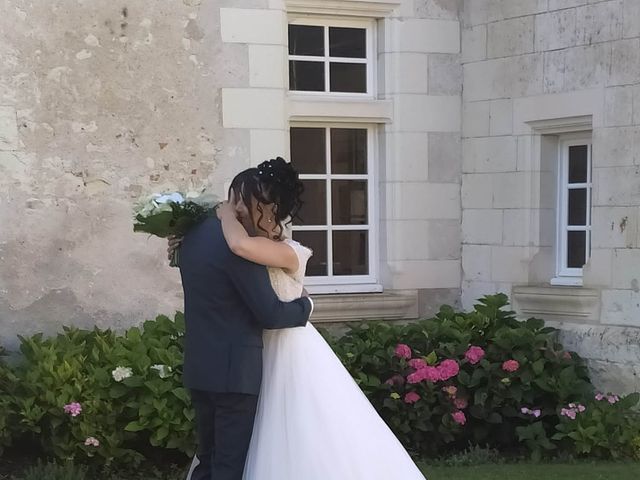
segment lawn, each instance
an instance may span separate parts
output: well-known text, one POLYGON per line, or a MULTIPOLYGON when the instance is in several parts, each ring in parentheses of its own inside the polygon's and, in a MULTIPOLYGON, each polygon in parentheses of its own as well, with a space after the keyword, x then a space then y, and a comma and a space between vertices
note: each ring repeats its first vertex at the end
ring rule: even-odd
POLYGON ((502 465, 491 465, 467 467, 433 467, 427 466, 423 469, 428 480, 636 480, 640 479, 640 463, 604 463, 594 464, 583 463, 579 464, 524 464, 502 465))

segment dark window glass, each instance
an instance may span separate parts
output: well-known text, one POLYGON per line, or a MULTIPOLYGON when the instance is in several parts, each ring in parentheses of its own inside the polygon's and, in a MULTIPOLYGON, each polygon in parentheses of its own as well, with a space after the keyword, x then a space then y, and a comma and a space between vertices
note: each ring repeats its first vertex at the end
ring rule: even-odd
POLYGON ((367 182, 356 180, 332 180, 332 220, 334 225, 358 225, 367 224, 367 182))
POLYGON ((366 30, 357 28, 330 27, 329 32, 329 44, 330 56, 335 57, 358 58, 366 58, 366 30))
POLYGON ((584 266, 586 259, 586 238, 587 232, 583 231, 569 231, 567 241, 567 266, 570 268, 581 268, 584 266))
POLYGON ((326 128, 297 128, 293 127, 290 131, 291 153, 291 161, 293 165, 300 174, 322 174, 326 173, 326 128))
POLYGON ((366 64, 337 63, 333 62, 330 65, 330 92, 359 93, 367 93, 366 64))
POLYGON ((369 273, 368 268, 368 232, 364 231, 333 231, 333 271, 334 275, 365 275, 369 273))
POLYGON ((289 25, 289 55, 324 56, 324 27, 320 26, 294 25, 289 25))
POLYGON ((327 244, 327 231, 295 231, 293 234, 293 239, 308 247, 313 251, 313 255, 309 260, 307 265, 306 276, 324 276, 328 275, 327 244))
POLYGON ((327 225, 326 188, 326 180, 302 180, 305 190, 302 199, 304 203, 299 213, 300 220, 297 221, 304 225, 327 225))
POLYGON ((289 61, 289 74, 290 90, 301 91, 325 91, 324 68, 324 62, 289 61))
POLYGON ((331 129, 331 170, 333 174, 367 174, 367 129, 331 129))
POLYGON ((587 189, 583 188, 579 188, 577 189, 569 189, 568 194, 568 225, 577 226, 585 226, 587 221, 587 189))
POLYGON ((588 178, 587 174, 588 166, 588 145, 580 145, 578 146, 569 146, 569 174, 568 183, 586 183, 588 178))

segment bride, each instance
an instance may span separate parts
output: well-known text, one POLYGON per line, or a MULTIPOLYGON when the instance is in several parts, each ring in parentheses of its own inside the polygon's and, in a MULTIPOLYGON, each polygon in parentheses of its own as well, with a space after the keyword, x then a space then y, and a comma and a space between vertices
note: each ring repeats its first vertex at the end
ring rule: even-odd
MULTIPOLYGON (((425 480, 423 476, 401 444, 378 414, 329 346, 310 322, 306 327, 264 331, 263 378, 253 432, 245 467, 244 480, 387 480, 397 478, 405 480, 425 480)), ((267 266, 273 289, 281 300, 289 301, 302 296, 306 265, 312 253, 308 248, 284 235, 286 219, 279 218, 278 211, 296 212, 303 188, 294 169, 282 158, 260 164, 259 175, 246 179, 240 188, 231 188, 229 201, 222 204, 217 211, 227 243, 235 254, 253 262, 267 266), (282 204, 259 204, 251 193, 259 189, 262 198, 271 189, 279 189, 282 204), (253 223, 255 236, 250 236, 237 217, 239 211, 246 208, 253 223)))

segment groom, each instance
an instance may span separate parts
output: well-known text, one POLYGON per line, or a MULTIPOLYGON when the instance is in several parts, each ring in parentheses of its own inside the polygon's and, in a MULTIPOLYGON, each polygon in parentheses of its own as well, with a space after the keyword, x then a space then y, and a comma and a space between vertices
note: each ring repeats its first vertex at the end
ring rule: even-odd
MULTIPOLYGON (((196 424, 199 446, 197 456, 200 463, 191 473, 190 480, 241 480, 253 427, 262 375, 262 329, 272 329, 305 326, 313 308, 311 298, 304 297, 289 303, 279 301, 271 286, 266 268, 236 256, 230 251, 224 238, 220 222, 215 216, 202 222, 187 233, 181 243, 180 254, 180 270, 183 284, 186 322, 184 370, 184 384, 190 391, 196 414, 196 424)), ((238 211, 240 219, 250 233, 254 230, 243 205, 238 211)), ((241 188, 245 170, 234 179, 231 188, 241 188)), ((171 250, 177 242, 169 242, 171 250)))

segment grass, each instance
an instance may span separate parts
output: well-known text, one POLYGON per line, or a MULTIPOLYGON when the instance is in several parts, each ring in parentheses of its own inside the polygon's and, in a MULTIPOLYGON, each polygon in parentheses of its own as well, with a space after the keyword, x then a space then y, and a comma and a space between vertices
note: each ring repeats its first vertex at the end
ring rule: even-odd
POLYGON ((457 467, 425 466, 423 470, 428 480, 636 480, 640 479, 640 463, 578 463, 576 464, 520 464, 486 465, 463 467, 457 467))

